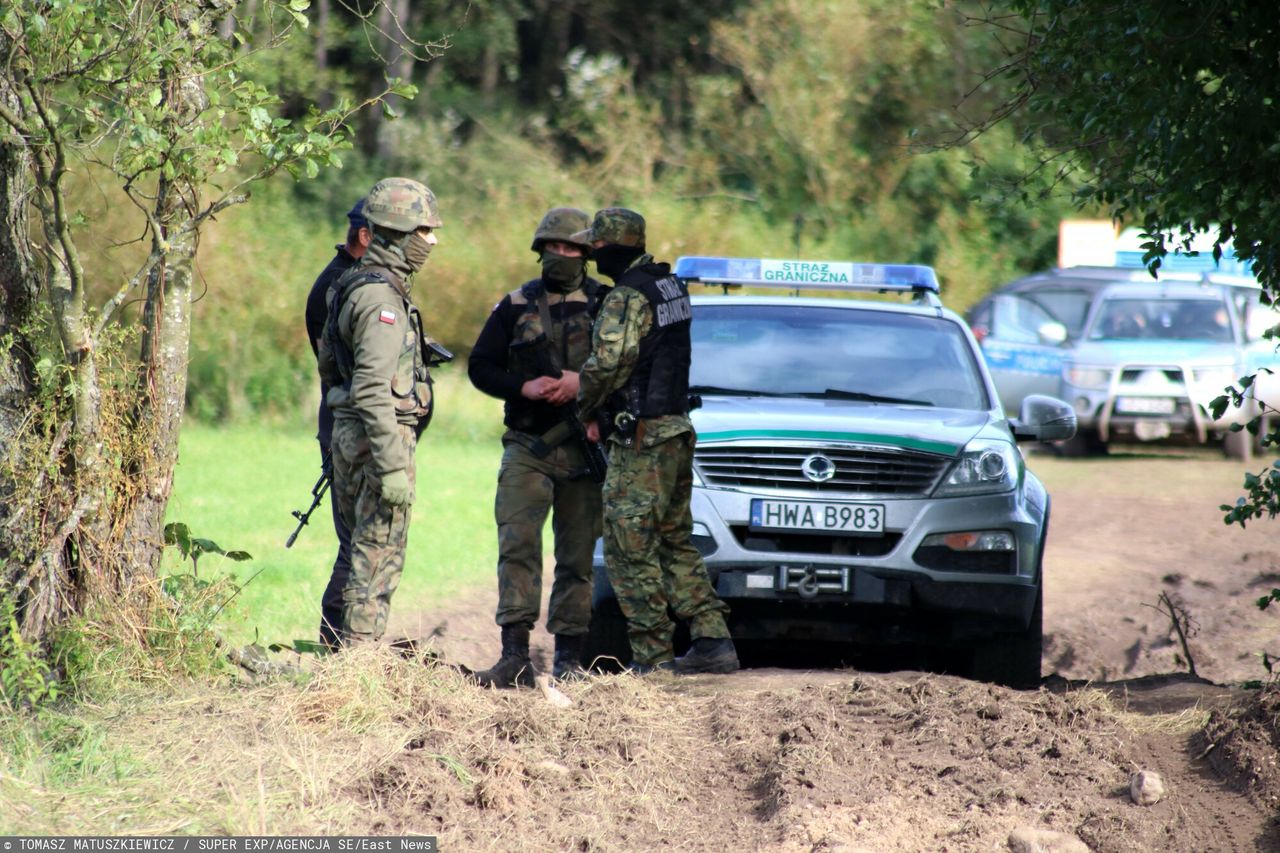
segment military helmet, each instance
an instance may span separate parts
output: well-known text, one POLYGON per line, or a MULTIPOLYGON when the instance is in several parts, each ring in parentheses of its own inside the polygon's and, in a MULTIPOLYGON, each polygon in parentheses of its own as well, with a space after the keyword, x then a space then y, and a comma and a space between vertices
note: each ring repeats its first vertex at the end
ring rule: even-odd
POLYGON ((533 252, 541 252, 543 245, 547 242, 565 242, 581 246, 585 249, 591 248, 588 242, 575 239, 575 235, 588 227, 590 222, 590 215, 584 210, 571 207, 556 207, 546 212, 535 232, 531 247, 533 252))
POLYGON ((363 209, 364 217, 372 224, 396 231, 411 232, 422 226, 437 228, 442 226, 435 195, 427 186, 414 180, 400 177, 385 178, 375 184, 366 197, 363 209))
POLYGON ((645 247, 645 219, 637 212, 628 208, 613 207, 596 211, 591 227, 574 235, 574 242, 592 243, 601 240, 607 243, 635 247, 645 247))

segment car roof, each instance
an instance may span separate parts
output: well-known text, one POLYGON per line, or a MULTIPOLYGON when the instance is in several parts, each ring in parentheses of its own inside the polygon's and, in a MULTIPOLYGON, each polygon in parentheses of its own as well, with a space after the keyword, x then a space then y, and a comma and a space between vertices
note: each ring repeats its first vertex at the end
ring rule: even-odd
POLYGON ((1143 283, 1134 283, 1114 284, 1103 289, 1098 296, 1099 301, 1119 298, 1160 299, 1164 298, 1221 300, 1225 295, 1223 286, 1191 280, 1167 280, 1163 278, 1159 281, 1151 281, 1143 283))
POLYGON ((1058 268, 1037 272, 1012 281, 997 288, 993 293, 1013 293, 1044 288, 1052 285, 1096 291, 1117 284, 1157 284, 1161 282, 1204 282, 1249 287, 1258 287, 1256 278, 1228 273, 1188 271, 1160 271, 1157 279, 1144 267, 1076 266, 1065 268, 1058 268))

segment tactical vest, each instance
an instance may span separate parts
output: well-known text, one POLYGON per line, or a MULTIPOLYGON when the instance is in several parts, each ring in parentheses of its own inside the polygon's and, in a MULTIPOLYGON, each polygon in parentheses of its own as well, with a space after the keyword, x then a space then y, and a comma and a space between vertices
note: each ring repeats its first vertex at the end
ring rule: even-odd
MULTIPOLYGON (((590 355, 592 329, 606 286, 588 277, 581 288, 564 295, 563 305, 584 304, 586 309, 557 319, 551 317, 548 293, 540 278, 528 282, 508 296, 513 307, 521 309, 511 331, 508 352, 508 370, 525 381, 542 376, 557 376, 564 370, 579 371, 590 355)), ((506 424, 514 429, 525 431, 541 431, 563 418, 550 404, 521 399, 507 402, 506 424)))
POLYGON ((340 328, 341 310, 349 296, 360 287, 377 282, 388 284, 399 296, 409 321, 390 387, 398 420, 404 423, 422 424, 430 419, 433 409, 432 380, 430 373, 427 338, 419 310, 411 301, 402 281, 392 271, 372 266, 356 266, 343 275, 335 284, 331 292, 325 331, 326 343, 333 354, 344 387, 349 392, 355 365, 353 350, 340 328))
MULTIPOLYGON (((636 417, 654 417, 689 413, 688 384, 691 356, 691 305, 686 285, 680 278, 672 274, 657 278, 641 270, 641 274, 627 274, 618 282, 618 286, 630 287, 645 295, 653 311, 654 320, 650 330, 641 338, 637 360, 623 394, 627 411, 636 417)), ((665 264, 658 267, 664 271, 670 270, 665 264)))

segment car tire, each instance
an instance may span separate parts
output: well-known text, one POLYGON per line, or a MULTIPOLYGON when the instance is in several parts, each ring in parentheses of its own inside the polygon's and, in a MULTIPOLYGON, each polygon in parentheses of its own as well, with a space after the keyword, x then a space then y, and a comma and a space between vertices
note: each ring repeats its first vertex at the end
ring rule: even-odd
POLYGON ((1035 689, 1040 685, 1043 641, 1043 581, 1038 589, 1030 621, 1024 630, 999 634, 979 641, 973 649, 969 676, 976 680, 994 683, 1017 689, 1035 689))
POLYGON ((1237 432, 1227 431, 1223 438, 1223 450, 1226 458, 1248 462, 1253 459, 1255 436, 1247 430, 1242 430, 1237 432))
POLYGON ((627 631, 627 623, 615 596, 600 598, 594 605, 589 629, 584 641, 581 661, 584 667, 592 671, 608 673, 620 672, 633 659, 627 631))

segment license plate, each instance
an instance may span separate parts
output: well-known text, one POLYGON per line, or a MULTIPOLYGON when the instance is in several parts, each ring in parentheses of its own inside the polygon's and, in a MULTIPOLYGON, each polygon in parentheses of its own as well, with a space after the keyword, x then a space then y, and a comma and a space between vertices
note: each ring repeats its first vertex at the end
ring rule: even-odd
POLYGON ((865 534, 882 533, 884 529, 884 504, 862 504, 772 500, 768 499, 752 499, 750 528, 760 530, 795 530, 865 534))
POLYGON ((1176 409, 1176 400, 1172 398, 1158 397, 1118 397, 1115 409, 1117 413, 1134 414, 1173 414, 1176 409))

